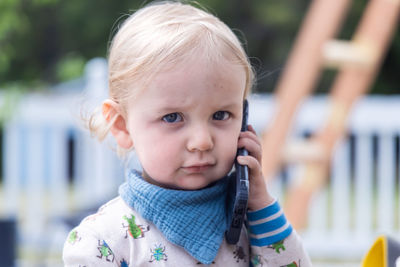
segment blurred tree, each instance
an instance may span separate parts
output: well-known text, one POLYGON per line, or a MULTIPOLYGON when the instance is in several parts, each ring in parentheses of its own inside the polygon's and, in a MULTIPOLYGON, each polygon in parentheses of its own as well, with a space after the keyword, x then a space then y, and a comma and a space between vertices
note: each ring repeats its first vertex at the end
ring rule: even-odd
MULTIPOLYGON (((55 83, 80 76, 86 61, 94 57, 106 57, 109 42, 116 27, 127 15, 150 1, 138 0, 121 0, 117 1, 101 0, 68 0, 0 0, 0 87, 5 88, 9 82, 15 85, 15 81, 25 84, 40 83, 55 83)), ((218 16, 232 28, 246 44, 246 48, 258 74, 258 82, 257 91, 271 92, 274 88, 284 65, 311 0, 283 0, 275 1, 253 0, 197 0, 200 4, 218 16)), ((400 80, 396 70, 400 69, 400 28, 398 30, 377 81, 373 89, 372 93, 400 93, 398 85, 400 80)), ((368 0, 354 0, 352 7, 340 34, 340 38, 347 39, 351 37, 368 0)), ((318 86, 318 92, 327 92, 335 75, 336 71, 325 71, 318 86)))
POLYGON ((68 1, 54 0, 1 0, 0 5, 0 81, 20 81, 31 82, 40 80, 51 83, 79 76, 83 69, 84 62, 91 58, 98 56, 106 56, 108 39, 111 27, 119 17, 130 10, 139 6, 139 1, 120 1, 94 0, 82 1, 72 0, 68 1))

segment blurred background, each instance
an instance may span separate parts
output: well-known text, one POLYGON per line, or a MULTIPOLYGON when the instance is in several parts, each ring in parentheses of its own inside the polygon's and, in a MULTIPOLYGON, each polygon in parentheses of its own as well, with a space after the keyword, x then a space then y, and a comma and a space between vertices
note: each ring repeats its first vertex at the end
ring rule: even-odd
MULTIPOLYGON (((144 5, 145 1, 120 1, 90 0, 83 1, 39 0, 1 0, 0 7, 0 80, 3 90, 17 88, 29 90, 42 88, 80 77, 87 61, 95 57, 106 57, 109 43, 117 26, 133 11, 144 5)), ((272 92, 295 38, 310 2, 306 0, 291 1, 287 0, 276 1, 202 0, 199 3, 217 15, 232 28, 245 38, 248 53, 258 73, 257 92, 272 92)), ((377 81, 371 90, 371 94, 398 94, 398 72, 400 61, 400 36, 398 28, 377 81)), ((368 0, 354 0, 344 21, 338 39, 349 39, 354 32, 368 0)), ((327 91, 334 75, 334 71, 326 71, 316 91, 322 93, 327 91)))
MULTIPOLYGON (((0 0, 0 149, 0 266, 62 266, 61 251, 69 231, 86 215, 96 210, 99 205, 117 194, 118 185, 123 181, 124 164, 138 164, 133 159, 127 163, 120 162, 113 152, 111 140, 101 145, 91 138, 82 125, 81 113, 96 107, 107 94, 107 64, 105 60, 109 44, 118 26, 130 13, 144 5, 147 1, 68 0, 0 0)), ((379 233, 398 236, 400 225, 399 185, 400 109, 400 26, 393 37, 376 80, 349 118, 351 126, 346 140, 334 160, 332 177, 341 176, 338 183, 330 181, 314 200, 312 218, 323 217, 322 221, 310 221, 304 232, 305 242, 317 266, 358 266, 362 256, 379 233), (358 195, 357 186, 364 183, 357 176, 360 169, 365 170, 361 174, 369 184, 367 198, 358 195), (357 213, 359 203, 364 203, 365 216, 357 213), (336 211, 347 216, 344 220, 335 221, 336 211), (386 223, 381 223, 378 219, 384 217, 386 223), (354 231, 358 239, 350 238, 354 231)), ((198 2, 227 23, 243 41, 257 73, 257 84, 251 97, 250 120, 260 134, 268 123, 274 104, 274 91, 311 1, 307 0, 264 1, 260 0, 199 0, 198 2)), ((330 69, 323 71, 312 96, 298 116, 294 131, 301 136, 309 135, 323 122, 327 96, 338 71, 330 69)), ((350 40, 369 0, 353 0, 338 35, 337 39, 350 40)), ((289 166, 279 174, 279 181, 271 186, 278 197, 283 197, 293 171, 289 166)))

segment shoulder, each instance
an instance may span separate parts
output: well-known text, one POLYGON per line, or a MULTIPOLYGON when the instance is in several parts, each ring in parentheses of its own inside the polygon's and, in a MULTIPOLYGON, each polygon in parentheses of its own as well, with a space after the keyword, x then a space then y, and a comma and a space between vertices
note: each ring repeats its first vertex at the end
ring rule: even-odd
POLYGON ((99 208, 98 212, 87 217, 76 227, 70 232, 64 245, 63 258, 65 266, 86 266, 108 266, 119 265, 120 261, 124 258, 122 247, 129 246, 129 242, 126 241, 129 227, 129 221, 134 217, 133 212, 118 196, 99 208))
POLYGON ((125 214, 134 212, 129 206, 128 207, 125 203, 120 197, 116 197, 100 207, 96 213, 88 216, 84 218, 79 226, 87 226, 91 228, 104 233, 114 229, 115 224, 118 219, 122 219, 125 214))

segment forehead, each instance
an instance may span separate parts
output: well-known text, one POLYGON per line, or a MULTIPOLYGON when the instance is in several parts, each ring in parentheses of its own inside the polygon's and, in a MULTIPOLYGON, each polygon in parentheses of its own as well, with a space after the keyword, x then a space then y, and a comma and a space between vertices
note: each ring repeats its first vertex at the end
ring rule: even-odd
POLYGON ((214 62, 201 58, 194 58, 183 62, 174 66, 170 66, 157 74, 147 87, 144 91, 144 95, 148 94, 155 98, 159 98, 162 101, 166 101, 176 99, 183 101, 187 98, 192 97, 202 98, 203 97, 211 97, 227 99, 235 98, 241 101, 243 100, 246 83, 246 75, 243 67, 226 61, 214 62))

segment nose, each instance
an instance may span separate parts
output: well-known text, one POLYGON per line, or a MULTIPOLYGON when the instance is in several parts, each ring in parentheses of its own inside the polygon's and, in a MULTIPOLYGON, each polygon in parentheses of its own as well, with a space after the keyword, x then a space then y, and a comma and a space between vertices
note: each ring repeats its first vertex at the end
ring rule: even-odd
POLYGON ((187 144, 187 148, 190 152, 199 151, 207 151, 212 149, 214 145, 212 134, 208 128, 207 126, 198 126, 200 127, 195 127, 190 131, 188 140, 187 144))

